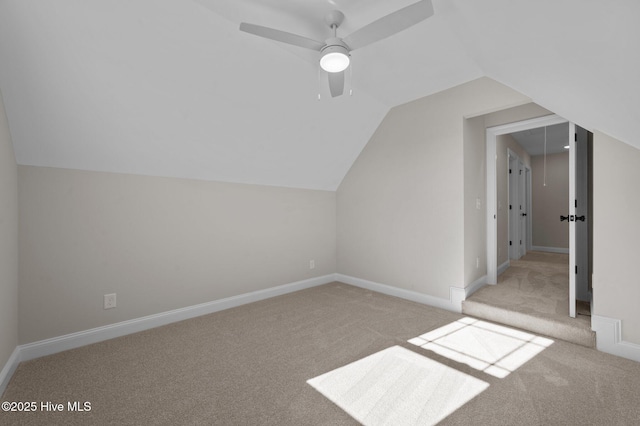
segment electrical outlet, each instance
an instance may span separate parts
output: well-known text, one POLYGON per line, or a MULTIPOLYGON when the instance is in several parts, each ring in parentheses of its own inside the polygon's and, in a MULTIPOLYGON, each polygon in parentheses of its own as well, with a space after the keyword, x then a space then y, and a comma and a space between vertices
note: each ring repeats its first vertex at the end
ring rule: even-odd
POLYGON ((116 307, 116 293, 111 293, 113 294, 105 294, 104 297, 104 309, 111 309, 116 307))
POLYGON ((310 260, 309 265, 309 269, 314 269, 315 267, 315 260, 310 260))

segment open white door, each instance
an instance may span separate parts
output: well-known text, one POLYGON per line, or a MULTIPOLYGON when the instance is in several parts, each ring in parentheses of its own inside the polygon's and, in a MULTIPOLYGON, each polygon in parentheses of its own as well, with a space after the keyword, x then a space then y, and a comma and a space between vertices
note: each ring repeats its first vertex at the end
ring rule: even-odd
POLYGON ((575 138, 576 132, 575 123, 569 122, 569 169, 569 213, 568 217, 569 223, 569 317, 576 318, 576 251, 577 247, 576 242, 576 163, 576 143, 575 138))

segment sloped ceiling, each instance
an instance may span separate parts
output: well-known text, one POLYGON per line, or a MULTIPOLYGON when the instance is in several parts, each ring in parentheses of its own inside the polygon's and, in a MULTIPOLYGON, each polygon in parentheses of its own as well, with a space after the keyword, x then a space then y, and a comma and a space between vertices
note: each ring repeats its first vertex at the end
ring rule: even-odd
POLYGON ((0 80, 18 164, 334 190, 390 108, 485 75, 518 90, 540 105, 590 130, 597 129, 639 148, 640 140, 633 133, 640 120, 640 27, 635 22, 640 15, 640 2, 633 0, 596 1, 434 0, 435 16, 403 32, 352 53, 352 96, 317 99, 321 87, 315 53, 239 32, 239 22, 246 21, 322 40, 330 35, 322 19, 327 11, 339 8, 347 16, 338 33, 343 36, 416 0, 116 0, 0 0, 0 80))

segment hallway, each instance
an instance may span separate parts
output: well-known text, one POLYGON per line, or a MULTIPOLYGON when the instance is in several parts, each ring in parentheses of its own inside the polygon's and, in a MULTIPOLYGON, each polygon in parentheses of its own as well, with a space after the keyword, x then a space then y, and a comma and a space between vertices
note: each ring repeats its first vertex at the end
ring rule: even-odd
POLYGON ((588 303, 578 302, 576 318, 569 318, 568 288, 569 284, 568 263, 568 254, 563 254, 531 251, 518 260, 512 260, 508 269, 498 277, 498 285, 486 285, 463 302, 462 312, 468 315, 512 326, 590 347, 595 347, 595 334, 591 329, 590 309, 588 303))

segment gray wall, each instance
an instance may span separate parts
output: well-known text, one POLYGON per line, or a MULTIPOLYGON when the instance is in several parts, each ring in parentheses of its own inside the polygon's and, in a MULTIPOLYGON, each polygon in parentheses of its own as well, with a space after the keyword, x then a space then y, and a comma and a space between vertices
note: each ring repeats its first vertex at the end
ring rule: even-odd
MULTIPOLYGON (((475 256, 486 258, 486 232, 471 229, 485 217, 475 209, 476 198, 480 196, 484 207, 485 194, 477 177, 483 174, 482 160, 470 161, 474 154, 467 156, 469 171, 465 171, 465 147, 484 141, 483 136, 471 136, 465 143, 464 129, 485 132, 476 122, 465 126, 464 117, 473 117, 529 102, 528 98, 490 79, 482 78, 394 108, 387 115, 342 182, 337 194, 338 216, 338 272, 344 274, 441 298, 448 299, 451 286, 466 287, 480 272, 475 265, 475 256)), ((484 148, 472 147, 473 153, 480 153, 484 148)))
POLYGON ((569 226, 567 221, 560 222, 560 215, 567 216, 569 211, 569 152, 547 155, 546 166, 546 186, 544 186, 544 156, 532 156, 532 244, 539 247, 569 249, 569 226))
POLYGON ((1 92, 0 94, 0 370, 2 370, 18 343, 18 200, 17 167, 7 119, 1 92))
POLYGON ((483 116, 464 120, 463 168, 464 172, 464 283, 469 284, 486 275, 487 270, 486 265, 486 163, 485 124, 483 116))
POLYGON ((593 280, 594 314, 622 320, 622 339, 640 345, 640 281, 638 270, 638 264, 640 257, 640 223, 637 219, 640 208, 640 192, 638 188, 640 181, 640 150, 599 132, 594 131, 593 176, 593 280))
POLYGON ((19 166, 20 252, 20 274, 19 325, 20 343, 26 343, 289 283, 335 272, 336 205, 334 192, 211 182, 25 166, 19 166), (103 294, 117 292, 117 309, 103 310, 103 294), (309 262, 315 260, 316 268, 310 271, 309 262))

